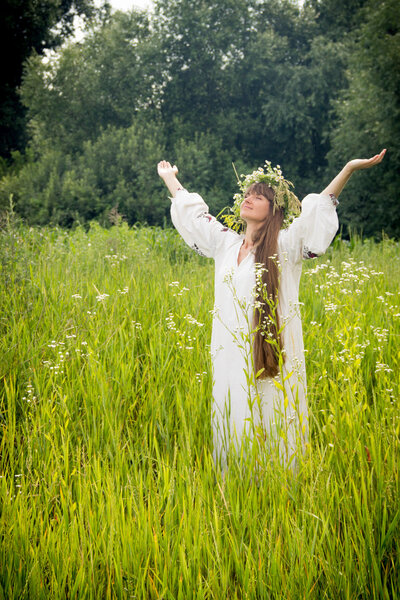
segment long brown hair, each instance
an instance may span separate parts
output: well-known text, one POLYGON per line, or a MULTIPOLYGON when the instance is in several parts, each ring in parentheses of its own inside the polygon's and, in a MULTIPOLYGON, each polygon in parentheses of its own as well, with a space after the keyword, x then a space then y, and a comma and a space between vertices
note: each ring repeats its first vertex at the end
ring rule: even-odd
POLYGON ((253 240, 255 251, 255 263, 262 265, 261 281, 263 285, 258 287, 256 294, 256 306, 254 310, 254 320, 253 324, 256 330, 253 339, 253 353, 255 373, 262 372, 257 376, 261 378, 274 377, 279 373, 279 356, 283 348, 282 338, 279 333, 280 325, 277 309, 280 276, 279 267, 277 263, 278 237, 284 218, 283 211, 279 208, 273 206, 274 190, 265 183, 261 182, 250 185, 246 193, 261 194, 269 200, 271 206, 269 215, 253 236, 253 240))

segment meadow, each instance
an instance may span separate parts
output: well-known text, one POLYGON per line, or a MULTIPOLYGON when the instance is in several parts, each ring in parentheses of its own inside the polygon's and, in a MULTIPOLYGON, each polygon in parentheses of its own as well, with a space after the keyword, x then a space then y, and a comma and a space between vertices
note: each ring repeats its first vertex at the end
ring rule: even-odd
POLYGON ((79 598, 237 599, 242 598, 333 599, 397 598, 400 594, 400 409, 399 405, 400 333, 400 247, 393 241, 336 240, 325 256, 304 262, 301 295, 310 407, 310 443, 296 473, 265 460, 257 482, 243 460, 233 461, 224 478, 213 466, 210 418, 211 382, 209 351, 213 297, 213 263, 191 252, 171 229, 116 225, 107 230, 93 223, 89 229, 28 228, 8 218, 0 232, 0 395, 0 532, 0 598, 79 598))

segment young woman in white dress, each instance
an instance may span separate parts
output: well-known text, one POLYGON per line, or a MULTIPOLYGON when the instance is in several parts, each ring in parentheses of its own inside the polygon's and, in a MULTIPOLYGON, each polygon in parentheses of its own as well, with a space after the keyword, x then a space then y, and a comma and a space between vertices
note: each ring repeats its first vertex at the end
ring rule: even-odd
POLYGON ((382 162, 384 151, 370 159, 351 160, 320 194, 310 194, 303 199, 300 215, 293 219, 295 208, 291 207, 292 194, 278 169, 267 168, 268 176, 260 169, 244 180, 252 182, 237 205, 246 230, 241 235, 219 222, 209 214, 208 207, 199 195, 185 190, 177 179, 178 168, 165 161, 158 163, 158 173, 165 183, 172 197, 171 216, 174 225, 187 244, 201 255, 215 259, 215 294, 211 346, 213 377, 212 423, 215 461, 225 468, 229 449, 233 447, 237 453, 246 448, 261 447, 263 452, 271 453, 276 449, 285 463, 289 465, 307 439, 308 421, 304 351, 298 296, 303 259, 322 255, 331 243, 338 229, 337 198, 354 171, 371 167, 382 162), (250 447, 244 444, 244 440, 250 441, 250 447))

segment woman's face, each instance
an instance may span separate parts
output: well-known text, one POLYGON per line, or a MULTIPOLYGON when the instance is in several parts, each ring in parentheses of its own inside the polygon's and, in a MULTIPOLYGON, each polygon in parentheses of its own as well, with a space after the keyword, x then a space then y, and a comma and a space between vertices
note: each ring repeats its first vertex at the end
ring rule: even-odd
POLYGON ((241 205, 240 210, 240 216, 244 221, 263 222, 269 216, 271 208, 271 203, 264 195, 250 191, 246 192, 244 200, 241 205))

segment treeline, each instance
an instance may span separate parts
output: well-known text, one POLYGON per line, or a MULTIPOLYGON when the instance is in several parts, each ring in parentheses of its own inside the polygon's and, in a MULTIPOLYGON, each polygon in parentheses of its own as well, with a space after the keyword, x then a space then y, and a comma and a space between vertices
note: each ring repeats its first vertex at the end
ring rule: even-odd
POLYGON ((82 42, 68 42, 47 58, 33 54, 26 63, 20 93, 27 115, 28 142, 24 151, 13 152, 0 181, 0 207, 7 208, 11 194, 18 213, 30 224, 56 223, 66 226, 95 219, 105 224, 112 208, 132 223, 162 224, 168 216, 169 202, 156 173, 156 164, 162 157, 178 165, 185 186, 204 195, 214 213, 230 203, 236 187, 232 161, 240 174, 263 164, 265 159, 280 164, 286 177, 294 182, 298 196, 322 189, 331 176, 350 158, 371 156, 385 147, 389 149, 383 163, 374 170, 355 174, 341 197, 340 218, 345 226, 367 234, 400 237, 400 3, 396 0, 308 0, 301 6, 290 0, 168 0, 155 0, 154 12, 101 13, 82 42))

